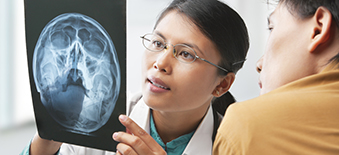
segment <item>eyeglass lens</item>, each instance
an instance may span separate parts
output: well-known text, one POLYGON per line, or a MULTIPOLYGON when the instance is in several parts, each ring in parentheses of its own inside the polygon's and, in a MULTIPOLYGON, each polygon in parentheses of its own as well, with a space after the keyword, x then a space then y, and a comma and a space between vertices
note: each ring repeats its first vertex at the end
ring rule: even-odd
MULTIPOLYGON (((143 37, 143 43, 146 48, 151 51, 155 51, 156 52, 164 50, 162 49, 167 49, 169 44, 166 43, 163 38, 157 35, 152 34, 148 34, 143 37)), ((194 50, 188 46, 186 45, 180 44, 178 44, 174 46, 173 53, 176 58, 180 61, 186 63, 192 63, 196 58, 196 54, 194 50)))

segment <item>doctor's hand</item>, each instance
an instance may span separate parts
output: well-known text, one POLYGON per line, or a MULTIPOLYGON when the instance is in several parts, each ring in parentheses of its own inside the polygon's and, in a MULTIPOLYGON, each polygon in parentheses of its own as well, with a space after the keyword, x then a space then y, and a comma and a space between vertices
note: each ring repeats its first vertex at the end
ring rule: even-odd
POLYGON ((161 146, 144 130, 140 127, 131 119, 125 115, 120 115, 119 118, 120 122, 125 126, 127 131, 125 132, 115 132, 113 135, 113 139, 116 141, 120 142, 117 146, 117 148, 116 155, 165 155, 167 154, 161 146))
POLYGON ((51 140, 42 139, 37 132, 32 140, 30 147, 30 155, 43 155, 52 154, 56 154, 56 151, 57 153, 59 149, 62 144, 61 142, 58 142, 51 140))

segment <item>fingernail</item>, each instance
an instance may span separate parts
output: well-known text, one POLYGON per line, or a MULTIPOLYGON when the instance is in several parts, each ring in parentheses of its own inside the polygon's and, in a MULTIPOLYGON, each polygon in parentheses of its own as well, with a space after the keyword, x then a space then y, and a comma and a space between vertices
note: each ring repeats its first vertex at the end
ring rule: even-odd
POLYGON ((126 121, 127 117, 126 115, 120 115, 119 117, 120 121, 124 121, 122 122, 126 121))
POLYGON ((116 131, 113 135, 113 139, 117 139, 115 138, 119 135, 118 134, 116 131))

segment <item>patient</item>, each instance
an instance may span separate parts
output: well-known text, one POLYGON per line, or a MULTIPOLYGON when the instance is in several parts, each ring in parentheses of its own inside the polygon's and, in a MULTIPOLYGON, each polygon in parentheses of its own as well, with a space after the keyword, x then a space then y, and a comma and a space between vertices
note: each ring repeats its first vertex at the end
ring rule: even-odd
POLYGON ((275 10, 270 16, 268 26, 270 31, 265 54, 257 63, 257 69, 260 74, 261 97, 231 105, 227 111, 219 129, 213 150, 213 154, 218 155, 232 154, 243 155, 302 154, 330 155, 339 154, 339 54, 339 0, 280 0, 275 10))

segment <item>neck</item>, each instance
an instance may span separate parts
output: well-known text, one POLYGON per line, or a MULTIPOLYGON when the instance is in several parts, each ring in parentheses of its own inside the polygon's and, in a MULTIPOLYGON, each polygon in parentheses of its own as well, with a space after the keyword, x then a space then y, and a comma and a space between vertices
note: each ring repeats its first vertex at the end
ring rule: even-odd
MULTIPOLYGON (((323 44, 324 45, 317 47, 320 49, 318 50, 316 55, 319 57, 318 64, 318 72, 321 72, 327 66, 331 64, 333 65, 333 63, 329 63, 332 58, 336 56, 339 52, 339 29, 337 28, 336 28, 331 32, 333 35, 333 37, 330 37, 327 42, 323 44)), ((336 27, 335 23, 332 27, 336 27)))
POLYGON ((318 62, 317 64, 318 68, 317 72, 319 73, 320 72, 324 69, 329 65, 333 65, 333 63, 329 61, 339 53, 339 45, 338 43, 339 41, 334 42, 338 44, 333 44, 329 46, 325 49, 322 49, 324 50, 317 55, 319 55, 319 59, 315 61, 312 62, 318 62))
POLYGON ((207 106, 201 107, 202 108, 192 110, 188 112, 187 111, 181 112, 165 112, 153 110, 153 117, 155 125, 156 128, 159 135, 165 144, 181 136, 192 132, 197 129, 197 128, 207 112, 207 111, 209 107, 209 103, 207 106))

